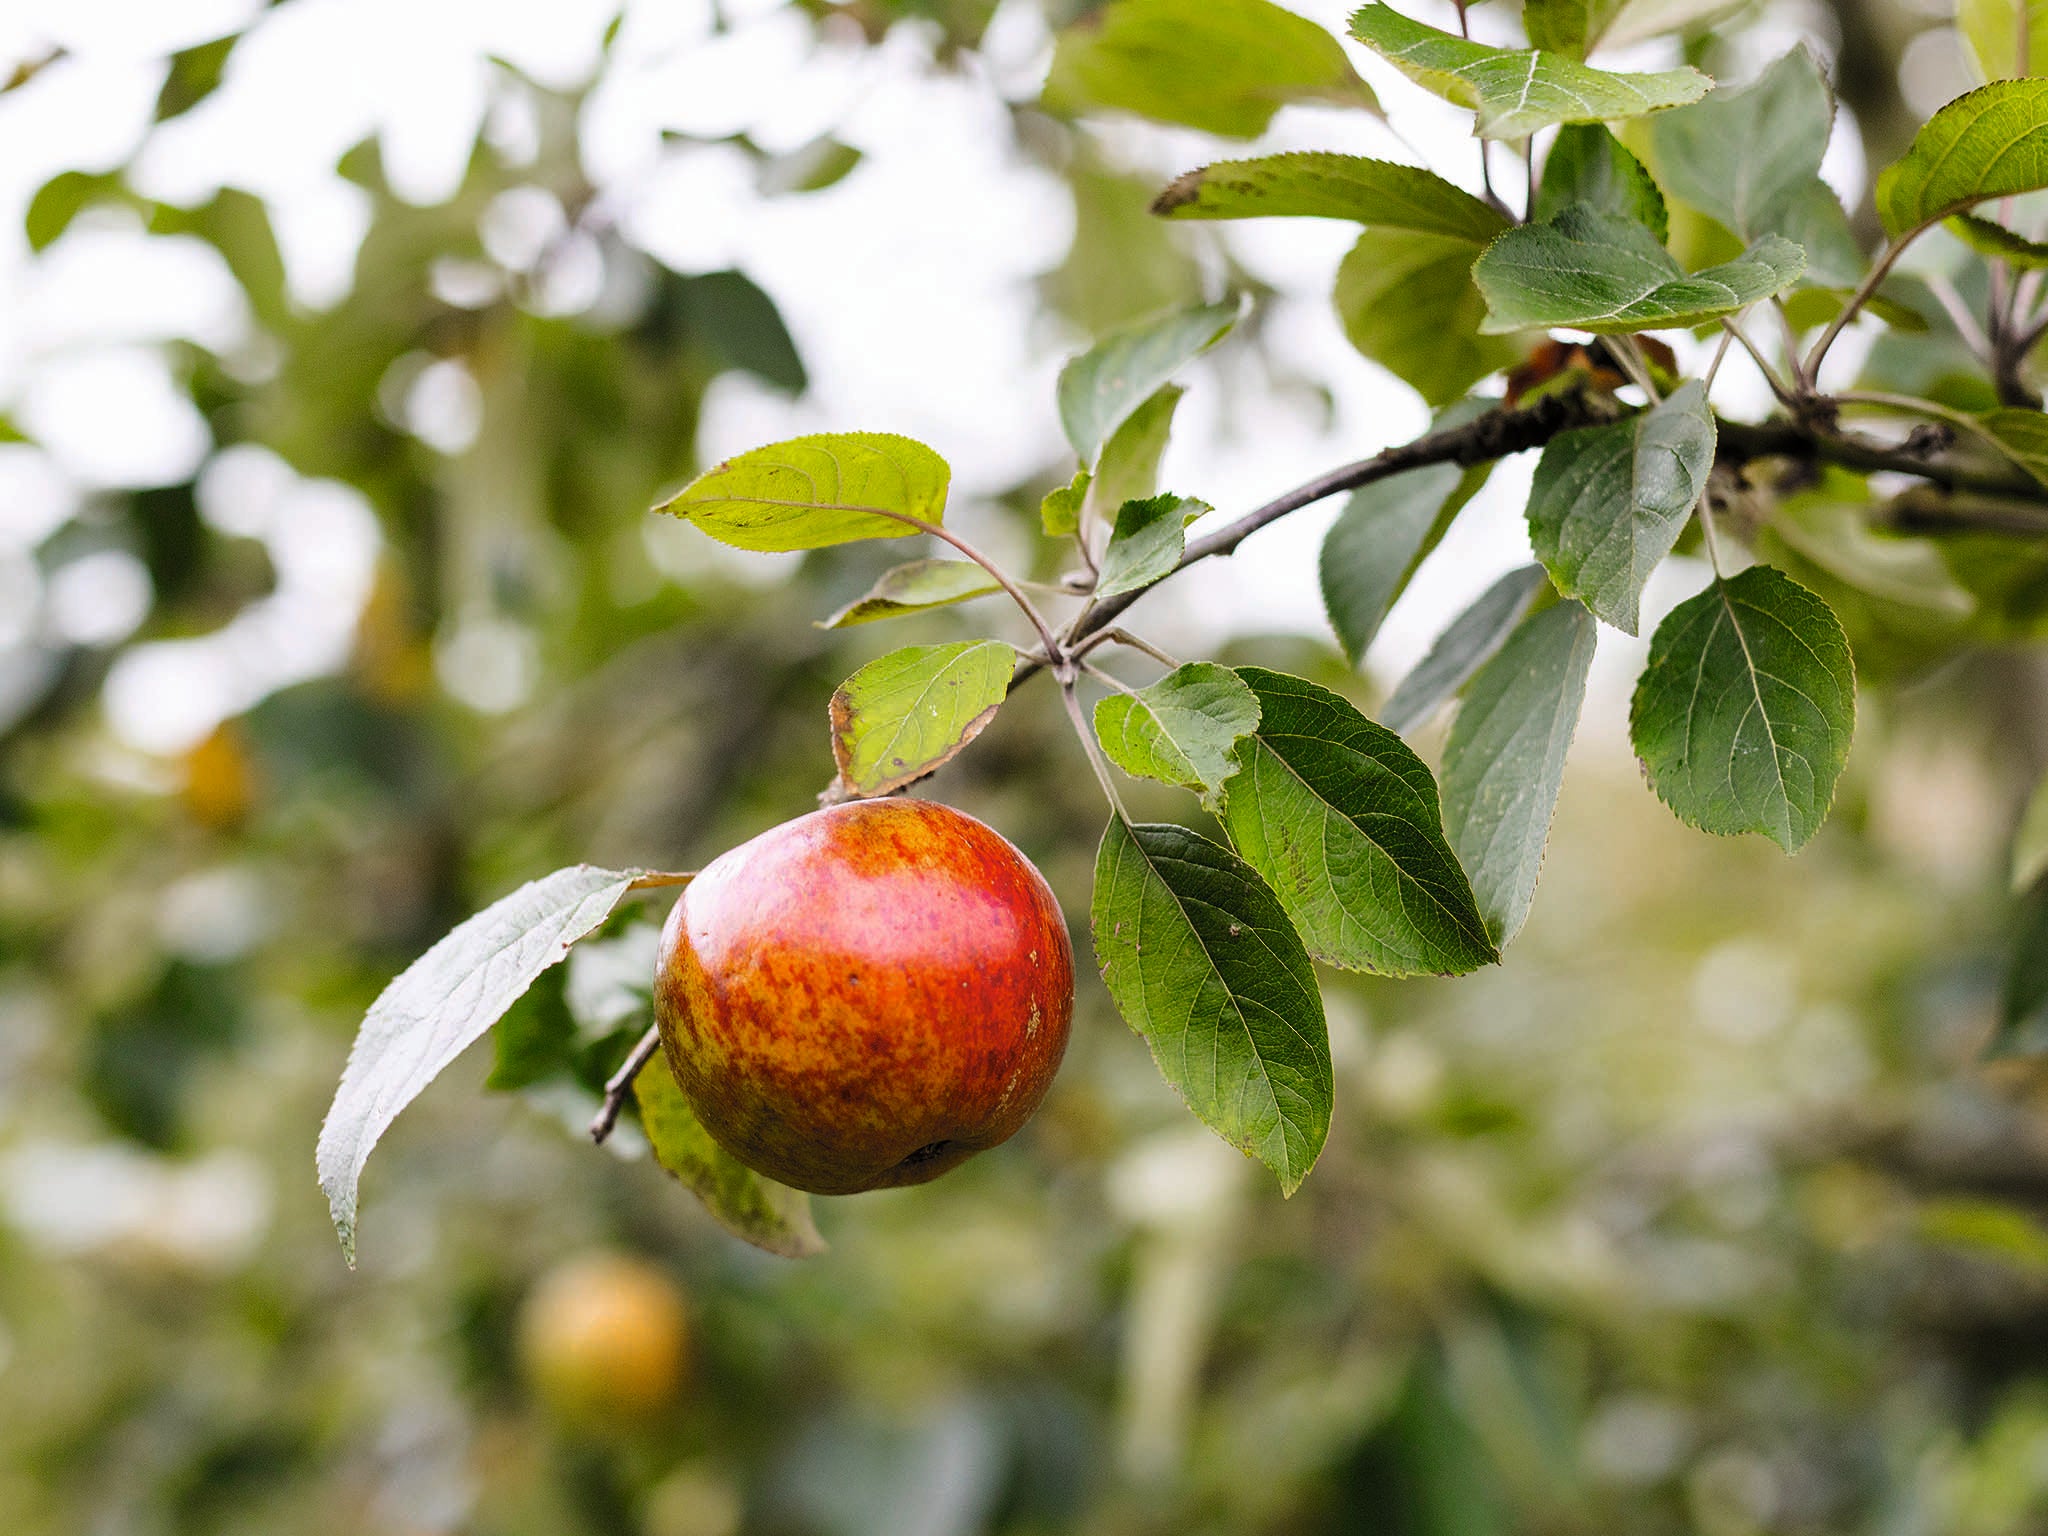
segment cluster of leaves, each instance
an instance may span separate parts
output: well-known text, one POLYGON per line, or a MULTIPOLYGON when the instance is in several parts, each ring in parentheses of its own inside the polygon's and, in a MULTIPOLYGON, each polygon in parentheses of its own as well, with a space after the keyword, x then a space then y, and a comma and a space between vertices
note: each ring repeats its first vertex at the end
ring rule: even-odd
MULTIPOLYGON (((1423 168, 1320 152, 1223 162, 1181 176, 1152 205, 1164 218, 1329 217, 1362 226, 1335 279, 1336 308, 1352 343, 1443 409, 1428 455, 1368 462, 1330 489, 1356 488, 1321 553, 1322 585, 1334 631, 1354 661, 1503 450, 1485 435, 1515 404, 1468 393, 1561 329, 1590 337, 1632 398, 1582 371, 1517 368, 1515 392, 1571 396, 1570 426, 1545 440, 1526 511, 1536 564, 1502 579, 1454 621, 1373 721, 1339 693, 1278 671, 1169 660, 1111 623, 1138 595, 1314 496, 1302 495, 1191 546, 1186 529, 1212 509, 1157 485, 1186 367, 1239 319, 1237 303, 1189 308, 1108 336, 1061 372, 1056 405, 1079 468, 1041 506, 1045 535, 1073 544, 1077 609, 1056 627, 1016 582, 944 525, 948 466, 924 444, 880 433, 817 434, 745 453, 703 474, 660 509, 739 549, 794 552, 871 539, 937 536, 962 556, 898 565, 828 625, 901 617, 1006 592, 1039 638, 1029 651, 996 639, 901 647, 853 673, 831 700, 837 797, 898 792, 959 754, 1027 674, 1051 670, 1114 811, 1099 850, 1090 923, 1108 992, 1197 1116, 1296 1189, 1328 1135, 1335 1085, 1314 963, 1388 976, 1459 975, 1496 962, 1527 919, 1601 624, 1637 635, 1647 583, 1696 522, 1715 575, 1656 627, 1631 708, 1631 736, 1653 790, 1684 821, 1715 834, 1759 833, 1795 853, 1823 824, 1850 748, 1857 686, 1850 635, 1828 599, 1769 558, 1735 569, 1735 519, 1715 516, 1744 486, 1710 393, 1731 339, 1758 356, 1810 453, 1913 463, 1837 434, 1817 377, 1832 340, 1865 309, 1913 324, 1912 309, 1880 292, 1907 244, 1943 223, 2004 271, 2037 263, 2031 239, 1972 210, 2048 186, 2048 80, 1999 80, 1939 111, 1876 186, 1886 245, 1867 255, 1819 170, 1835 106, 1815 60, 1797 48, 1744 88, 1721 88, 1692 68, 1623 75, 1584 62, 1649 12, 1674 27, 1715 7, 1529 3, 1530 49, 1491 47, 1368 4, 1350 33, 1420 86, 1472 111, 1476 134, 1528 159, 1531 196, 1522 217, 1423 168), (1107 766, 1198 793, 1225 836, 1129 819, 1107 766), (1688 379, 1642 334, 1703 328, 1722 337, 1714 365, 1688 379), (1088 663, 1106 642, 1159 656, 1165 675, 1134 690, 1088 663), (1439 776, 1402 739, 1459 697, 1439 776), (1784 315, 1782 377, 1740 326, 1763 303, 1784 315), (1075 698, 1085 680, 1108 687, 1088 721, 1075 698), (1674 255, 1681 214, 1704 261, 1674 255)), ((1241 138, 1258 134, 1286 100, 1379 110, 1332 37, 1264 0, 1120 0, 1061 38, 1046 100, 1076 111, 1109 107, 1241 138)), ((574 870, 536 884, 456 933, 373 1012, 323 1139, 323 1174, 346 1237, 362 1156, 397 1107, 490 1020, 480 975, 515 991, 635 884, 633 874, 574 870), (520 964, 496 959, 509 920, 520 964)), ((1997 457, 1981 477, 2042 481, 2048 429, 2038 411, 2012 405, 1971 413, 1908 398, 1903 408, 1960 425, 1997 457)), ((705 1149, 690 1182, 727 1213, 748 1180, 705 1149)))

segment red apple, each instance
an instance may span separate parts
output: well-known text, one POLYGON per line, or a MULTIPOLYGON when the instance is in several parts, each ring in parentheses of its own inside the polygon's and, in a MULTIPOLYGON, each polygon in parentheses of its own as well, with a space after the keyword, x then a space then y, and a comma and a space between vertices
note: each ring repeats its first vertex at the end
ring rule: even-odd
POLYGON ((768 1177, 815 1194, 840 1194, 924 1182, 1012 1136, 1034 1112, 1056 1072, 1068 1039, 1073 993, 1073 954, 1061 910, 1038 870, 1001 836, 974 818, 934 802, 894 798, 844 803, 783 824, 718 858, 687 887, 665 925, 653 998, 667 1061, 707 1131, 731 1156, 768 1177))

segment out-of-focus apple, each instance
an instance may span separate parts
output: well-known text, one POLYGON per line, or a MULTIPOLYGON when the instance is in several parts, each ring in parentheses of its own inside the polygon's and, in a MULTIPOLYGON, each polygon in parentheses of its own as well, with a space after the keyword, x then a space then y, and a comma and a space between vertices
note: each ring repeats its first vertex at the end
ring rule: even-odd
POLYGON ((538 1397, 561 1418, 587 1428, 646 1419, 675 1400, 686 1377, 688 1328, 682 1292, 665 1273, 642 1260, 619 1254, 593 1253, 562 1262, 542 1277, 525 1301, 520 1318, 520 1353, 529 1380, 538 1397))

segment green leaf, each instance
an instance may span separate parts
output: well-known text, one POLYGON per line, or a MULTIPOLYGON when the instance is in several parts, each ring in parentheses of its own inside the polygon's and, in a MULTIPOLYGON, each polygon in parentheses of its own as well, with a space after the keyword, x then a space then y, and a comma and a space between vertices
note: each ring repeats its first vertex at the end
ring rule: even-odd
POLYGON ((1563 53, 1582 60, 1599 41, 1605 30, 1628 4, 1628 0, 1526 0, 1524 7, 1524 27, 1533 48, 1563 53))
POLYGON ((1042 498, 1040 511, 1043 530, 1049 537, 1065 537, 1077 533, 1081 526, 1082 509, 1092 480, 1090 472, 1083 469, 1077 471, 1070 484, 1056 488, 1042 498))
POLYGON ((1976 419, 1981 430, 2017 465, 2043 484, 2048 486, 2048 414, 2020 407, 2003 407, 1979 414, 1976 419))
POLYGON ((1566 432, 1547 445, 1536 469, 1527 510, 1532 546, 1562 594, 1582 599, 1598 617, 1632 635, 1638 632, 1640 596, 1652 572, 1673 547, 1705 488, 1715 455, 1716 429, 1701 382, 1692 379, 1655 407, 1624 421, 1566 432))
POLYGON ((1223 821, 1236 848, 1274 889, 1313 956, 1340 967, 1395 975, 1463 973, 1498 959, 1466 877, 1443 834, 1436 786, 1426 766, 1393 732, 1364 718, 1347 700, 1310 682, 1258 668, 1240 668, 1262 706, 1260 727, 1234 749, 1240 770, 1225 783, 1223 821))
POLYGON ((76 217, 88 204, 101 199, 122 200, 130 197, 118 174, 69 170, 60 172, 38 188, 30 200, 24 216, 24 229, 31 251, 39 253, 62 236, 76 217))
POLYGON ((1085 492, 1080 516, 1082 529, 1113 525, 1119 509, 1128 501, 1150 499, 1157 490, 1158 465, 1168 444, 1177 407, 1185 392, 1180 386, 1167 385, 1153 393, 1124 420, 1100 451, 1093 476, 1085 492))
POLYGON ((1814 57, 1803 46, 1794 48, 1740 90, 1721 86, 1700 102, 1657 117, 1650 126, 1656 164, 1666 190, 1720 222, 1745 242, 1791 232, 1783 227, 1784 210, 1815 184, 1833 123, 1834 99, 1814 57))
POLYGON ((1966 214, 1955 216, 1946 221, 1946 227, 1972 248, 1984 255, 1999 258, 2016 267, 2028 269, 2048 268, 2048 244, 2028 239, 2012 229, 1988 219, 1966 214))
POLYGON ((1348 155, 1322 152, 1290 152, 1254 159, 1216 163, 1184 174, 1164 189, 1150 206, 1156 215, 1185 219, 1229 219, 1294 216, 1340 219, 1376 227, 1414 230, 1484 244, 1510 222, 1492 206, 1423 168, 1348 155))
POLYGON ((1115 332, 1072 360, 1060 371, 1056 397, 1063 427, 1083 467, 1094 470, 1099 453, 1119 427, 1183 367, 1229 331, 1242 312, 1236 303, 1182 309, 1141 325, 1115 332))
POLYGON ((1905 156, 1878 176, 1875 202, 1887 231, 1896 241, 1942 218, 1965 211, 1986 200, 2048 187, 2048 78, 2029 78, 1999 81, 1970 92, 1943 107, 1917 134, 1905 156))
POLYGON ((1362 658, 1386 616, 1448 519, 1478 487, 1456 463, 1426 466, 1368 484, 1353 493, 1323 542, 1319 560, 1320 584, 1328 618, 1346 654, 1354 665, 1362 658))
POLYGON ((2044 777, 2031 794, 2015 835, 2011 863, 2011 887, 2015 893, 2023 893, 2037 884, 2048 871, 2048 777, 2044 777))
POLYGON ((1557 52, 1493 48, 1446 33, 1401 15, 1386 4, 1372 4, 1351 17, 1350 32, 1427 90, 1477 112, 1476 133, 1487 138, 1519 138, 1553 125, 1626 119, 1697 100, 1711 85, 1709 78, 1689 68, 1650 74, 1624 74, 1598 71, 1557 52))
POLYGON ((1097 960, 1106 986, 1122 1015, 1149 1044, 1162 1074, 1203 1122, 1229 1142, 1265 1162, 1290 1195, 1311 1169, 1327 1137, 1335 1088, 1326 1025, 1312 965, 1283 908, 1257 874, 1228 850, 1178 825, 1127 824, 1113 817, 1098 852, 1091 917, 1097 960))
POLYGON ((1723 836, 1758 831, 1791 853, 1805 844, 1824 820, 1854 732, 1854 667, 1840 623, 1822 599, 1769 566, 1754 566, 1681 604, 1658 626, 1631 708, 1631 740, 1655 791, 1682 820, 1723 836))
MULTIPOLYGON (((1776 231, 1806 251, 1807 264, 1803 282, 1823 288, 1856 289, 1868 270, 1868 259, 1837 196, 1817 175, 1787 200, 1775 214, 1776 231)), ((1894 326, 1909 312, 1881 292, 1866 301, 1872 311, 1894 326)))
POLYGON ((1959 0, 1957 23, 1985 78, 1998 79, 2021 75, 2048 75, 2048 0, 2026 0, 2028 19, 2026 68, 2019 68, 2019 17, 2021 0, 1959 0))
POLYGON ((1124 503, 1118 510, 1110 539, 1105 549, 1094 594, 1099 599, 1146 587, 1171 572, 1182 557, 1186 525, 1213 509, 1199 500, 1169 494, 1124 503))
POLYGON ((2000 1002, 1999 1025, 1987 1052, 1994 1057, 2037 1057, 2048 1052, 2048 885, 2037 885, 2020 900, 2012 953, 2000 1002))
POLYGON ((1490 335, 1530 328, 1568 327, 1605 334, 1688 327, 1738 310, 1789 287, 1805 270, 1801 249, 1778 236, 1767 236, 1737 259, 1687 276, 1644 226, 1576 204, 1548 224, 1515 227, 1494 241, 1472 271, 1488 308, 1482 331, 1490 335))
POLYGON ((1471 271, 1480 248, 1462 239, 1395 229, 1368 229, 1342 261, 1337 275, 1333 300, 1347 337, 1358 351, 1416 389, 1430 405, 1444 405, 1462 398, 1476 382, 1517 362, 1522 352, 1515 343, 1480 334, 1487 309, 1471 271))
POLYGON ((1213 793, 1236 768, 1229 755, 1235 743, 1259 724, 1260 705, 1251 688, 1230 669, 1208 662, 1187 663, 1136 693, 1114 693, 1096 703, 1094 728, 1107 757, 1127 774, 1213 793))
POLYGON ((902 537, 918 531, 893 513, 936 524, 942 520, 950 475, 946 462, 924 444, 894 434, 844 433, 803 436, 736 456, 705 473, 655 510, 681 516, 724 544, 755 551, 807 550, 855 540, 902 537))
POLYGON ((1228 137, 1250 140, 1264 132, 1279 107, 1290 102, 1321 102, 1379 112, 1373 93, 1354 71, 1337 40, 1319 24, 1264 0, 1116 0, 1060 32, 1043 97, 1056 112, 1115 109, 1228 137))
POLYGON ((866 594, 817 624, 817 628, 839 628, 917 613, 975 598, 1000 590, 1000 584, 982 566, 966 560, 922 559, 898 566, 882 574, 866 594))
POLYGON ((577 865, 530 882, 460 924, 393 980, 373 1003, 362 1024, 319 1137, 316 1158, 318 1173, 345 1256, 354 1263, 358 1180, 370 1152, 398 1114, 467 1047, 485 1033, 540 974, 564 958, 572 944, 599 928, 646 873, 577 865))
POLYGON ((699 1121, 663 1057, 658 1054, 645 1065, 633 1084, 641 1122, 659 1164, 700 1199, 713 1218, 726 1230, 757 1248, 789 1258, 805 1258, 824 1252, 826 1245, 813 1223, 808 1196, 767 1179, 736 1161, 715 1143, 699 1121))
POLYGON ((842 782, 858 796, 878 796, 903 787, 946 763, 987 726, 1007 694, 1016 659, 1013 649, 1001 642, 986 640, 899 648, 858 669, 833 693, 829 706, 834 753, 842 782))
POLYGON ((1645 167, 1601 124, 1567 125, 1559 131, 1546 159, 1533 217, 1535 222, 1549 222, 1574 203, 1586 203, 1602 212, 1643 224, 1661 242, 1668 237, 1668 212, 1662 192, 1645 167))
POLYGON ((1403 734, 1426 719, 1492 657, 1550 584, 1543 567, 1531 564, 1512 571, 1495 582, 1445 629, 1414 669, 1402 681, 1380 710, 1380 720, 1387 728, 1403 734))
POLYGON ((175 52, 170 56, 168 73, 158 94, 153 115, 155 121, 163 122, 191 110, 218 88, 229 55, 244 34, 234 32, 175 52))
POLYGON ((1563 602, 1526 619, 1467 685, 1445 750, 1443 770, 1444 817, 1451 844, 1468 875, 1490 939, 1502 949, 1519 933, 1531 906, 1568 753, 1582 707, 1598 631, 1593 616, 1578 602, 1563 602))

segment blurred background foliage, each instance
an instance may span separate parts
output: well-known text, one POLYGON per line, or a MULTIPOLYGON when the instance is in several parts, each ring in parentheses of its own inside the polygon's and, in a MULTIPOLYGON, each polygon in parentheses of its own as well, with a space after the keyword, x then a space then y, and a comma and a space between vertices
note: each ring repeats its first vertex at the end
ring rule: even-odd
MULTIPOLYGON (((731 373, 801 399, 807 363, 772 299, 745 271, 670 266, 610 219, 578 146, 587 85, 553 86, 496 65, 493 116, 452 196, 424 204, 394 192, 374 137, 338 160, 368 213, 349 278, 324 304, 294 294, 263 197, 227 186, 188 206, 152 199, 94 149, 35 187, 20 232, 29 265, 97 228, 197 240, 219 252, 255 322, 239 341, 152 341, 205 431, 194 469, 166 483, 115 473, 38 514, 44 450, 30 421, 6 427, 0 568, 0 1528, 15 1536, 444 1532, 968 1536, 972 1533, 2003 1533, 2048 1524, 2048 1111, 2029 1069, 1983 1065, 2012 927, 2004 860, 2017 809, 2048 751, 2040 657, 1997 644, 2033 631, 2041 564, 2010 540, 1980 552, 2014 616, 1967 653, 1924 591, 1846 611, 1866 670, 1907 684, 1868 698, 1840 815, 1802 858, 1688 833, 1637 784, 1624 751, 1586 749, 1568 782, 1533 923, 1505 966, 1456 984, 1325 977, 1339 1076, 1338 1126, 1316 1176, 1289 1202, 1189 1119, 1087 977, 1067 1066, 1039 1119, 1012 1144, 932 1186, 820 1204, 828 1255, 790 1264, 731 1241, 622 1134, 602 1153, 580 1136, 598 1085, 642 1026, 650 912, 628 913, 399 1123, 370 1177, 362 1271, 344 1270, 311 1174, 311 1144, 357 1019, 384 982, 452 923, 527 876, 575 861, 687 868, 808 805, 825 778, 824 700, 867 647, 812 628, 899 555, 859 544, 749 573, 645 513, 694 467, 705 391, 731 373)), ((1037 280, 1047 352, 1248 274, 1216 240, 1144 216, 1157 177, 1104 128, 1040 112, 1024 91, 998 120, 1009 154, 1057 176, 1074 209, 1070 249, 1037 280)), ((1101 809, 1041 688, 928 787, 1006 831, 1083 914, 1101 809)), ((1913 81, 1961 51, 1939 0, 1750 7, 1830 53, 1871 163, 1911 135, 1913 81)), ((1025 10, 1056 27, 1082 7, 953 0, 795 0, 818 50, 892 49, 915 70, 974 77, 985 28, 1025 10)), ((868 165, 836 137, 777 151, 740 139, 765 194, 802 199, 868 165)), ((157 58, 159 122, 199 108, 245 46, 234 30, 157 58)), ((1276 661, 1371 700, 1332 648, 1281 622, 1233 639, 1225 659, 1276 661)), ((1210 387, 1278 391, 1313 416, 1322 386, 1256 327, 1251 362, 1210 387)), ((1055 453, 975 514, 1025 548, 1039 493, 1065 475, 1055 453)), ((1821 483, 1797 507, 1814 547, 1845 560, 1826 508, 1864 488, 1821 483)), ((70 61, 28 47, 7 94, 25 98, 70 61)), ((1940 337, 1891 347, 1899 368, 1935 369, 1940 337)))

